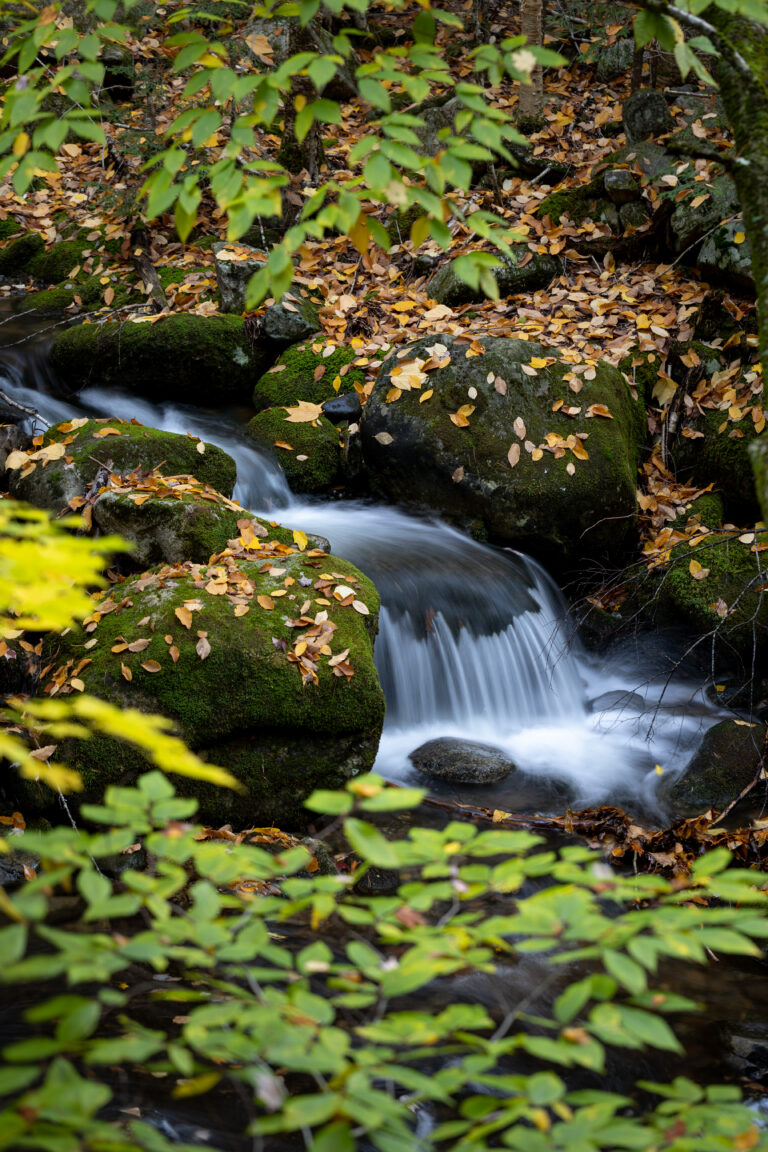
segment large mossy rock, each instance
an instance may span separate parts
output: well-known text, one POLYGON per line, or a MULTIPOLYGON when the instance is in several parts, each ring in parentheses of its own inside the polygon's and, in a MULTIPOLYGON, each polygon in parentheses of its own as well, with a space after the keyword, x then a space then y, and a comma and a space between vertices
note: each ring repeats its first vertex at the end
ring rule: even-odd
POLYGON ((277 454, 291 490, 298 493, 325 492, 340 480, 342 456, 338 429, 322 415, 316 420, 299 423, 289 422, 285 408, 270 408, 258 413, 247 425, 246 432, 251 440, 277 454))
MULTIPOLYGON (((243 795, 178 777, 179 790, 199 797, 203 818, 218 823, 228 821, 240 827, 271 822, 285 826, 302 824, 302 801, 314 787, 337 788, 347 777, 372 768, 384 715, 384 701, 372 657, 379 602, 375 587, 347 561, 268 540, 257 540, 250 548, 236 547, 212 566, 186 565, 158 568, 123 583, 97 605, 85 628, 48 641, 52 668, 48 685, 58 682, 64 694, 75 669, 86 690, 117 705, 168 716, 189 747, 209 761, 227 767, 246 787, 243 795)), ((87 741, 69 741, 60 753, 83 774, 84 801, 99 800, 108 784, 132 781, 147 765, 141 756, 125 745, 99 735, 87 741)), ((40 804, 48 798, 42 785, 30 789, 40 804)))
POLYGON ((0 249, 0 276, 13 276, 26 271, 34 258, 44 253, 45 247, 42 236, 35 232, 29 232, 13 240, 0 249))
POLYGON ((701 247, 697 261, 697 266, 703 278, 717 284, 723 283, 737 291, 754 294, 756 289, 752 265, 751 250, 742 219, 724 221, 708 234, 701 247))
MULTIPOLYGON (((505 297, 525 292, 529 293, 547 288, 555 277, 563 270, 559 260, 546 254, 532 252, 527 245, 515 245, 509 255, 500 257, 500 266, 490 270, 500 296, 505 297)), ((455 271, 455 261, 447 261, 431 278, 426 287, 427 294, 437 302, 451 306, 472 302, 482 302, 487 296, 480 287, 473 287, 460 279, 455 271)))
POLYGON ((356 383, 363 384, 365 378, 362 368, 353 366, 355 361, 360 358, 359 352, 349 345, 330 345, 323 340, 312 343, 307 340, 285 349, 271 368, 256 381, 253 393, 253 405, 258 410, 280 406, 292 406, 303 400, 316 404, 321 404, 350 389, 356 383))
POLYGON ((634 144, 643 142, 653 137, 665 134, 674 130, 675 124, 665 99, 661 92, 641 89, 633 93, 622 105, 622 119, 628 143, 634 144))
MULTIPOLYGON (((698 749, 681 773, 674 777, 662 777, 658 798, 677 816, 686 817, 702 813, 711 808, 721 811, 738 798, 742 791, 750 785, 761 768, 766 729, 763 724, 727 719, 709 729, 698 749)), ((757 800, 766 790, 762 784, 752 797, 757 800)))
POLYGON ((172 400, 211 406, 249 400, 254 381, 271 363, 272 355, 267 342, 252 344, 246 333, 243 318, 236 316, 199 316, 182 314, 166 317, 154 323, 130 321, 75 326, 59 333, 52 344, 51 365, 58 380, 73 393, 87 387, 110 387, 147 396, 154 400, 172 400))
POLYGON ((236 462, 220 448, 182 435, 162 431, 126 421, 102 420, 68 421, 54 426, 44 434, 42 445, 29 448, 26 460, 18 456, 10 462, 16 466, 9 469, 9 488, 14 497, 57 513, 84 496, 102 468, 105 480, 108 473, 148 472, 161 466, 165 476, 191 474, 226 497, 231 496, 236 478, 236 462), (46 463, 45 450, 55 446, 60 455, 51 454, 46 463), (203 444, 204 452, 198 452, 198 444, 203 444))
POLYGON ((389 498, 438 512, 460 522, 480 524, 495 542, 519 547, 560 568, 572 567, 580 557, 618 557, 632 535, 636 508, 636 468, 645 433, 644 407, 634 399, 624 374, 604 363, 586 370, 593 379, 572 372, 575 366, 562 360, 558 350, 522 340, 481 337, 472 344, 447 336, 424 338, 389 356, 382 366, 362 420, 364 457, 374 485, 389 498), (412 369, 422 373, 421 387, 397 391, 412 369), (418 364, 445 364, 421 371, 418 364), (462 409, 469 423, 461 427, 462 409))

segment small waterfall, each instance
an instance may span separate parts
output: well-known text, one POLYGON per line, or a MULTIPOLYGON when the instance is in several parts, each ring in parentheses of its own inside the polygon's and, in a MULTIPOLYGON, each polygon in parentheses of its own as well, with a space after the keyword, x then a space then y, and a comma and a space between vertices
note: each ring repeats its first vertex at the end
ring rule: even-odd
MULTIPOLYGON (((605 659, 587 655, 572 643, 566 605, 558 589, 538 564, 523 555, 479 544, 439 521, 407 515, 398 509, 358 501, 296 500, 290 492, 278 463, 246 438, 238 426, 237 414, 152 402, 102 389, 89 389, 73 400, 53 396, 41 362, 27 362, 27 378, 18 364, 0 368, 3 389, 53 422, 81 415, 135 418, 150 426, 201 436, 231 454, 238 464, 237 500, 256 512, 328 538, 335 553, 351 560, 372 578, 383 598, 376 658, 387 701, 387 717, 376 768, 389 779, 415 779, 407 754, 431 737, 448 736, 491 743, 506 750, 528 777, 566 782, 571 803, 591 803, 649 795, 656 761, 671 769, 683 763, 706 728, 721 717, 698 688, 677 680, 670 685, 658 669, 642 670, 635 653, 605 659), (29 381, 30 367, 42 372, 38 380, 29 381)), ((519 803, 520 796, 506 797, 503 782, 484 803, 519 803)))

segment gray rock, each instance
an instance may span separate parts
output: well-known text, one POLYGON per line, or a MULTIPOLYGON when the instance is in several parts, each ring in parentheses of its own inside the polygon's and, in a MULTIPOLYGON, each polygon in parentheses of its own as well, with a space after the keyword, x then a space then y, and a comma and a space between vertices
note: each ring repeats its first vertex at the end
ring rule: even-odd
POLYGON ((597 56, 596 77, 599 82, 604 83, 622 77, 632 66, 635 47, 633 40, 624 38, 600 50, 597 56))
MULTIPOLYGON (((501 297, 524 293, 528 293, 547 288, 555 277, 560 274, 562 266, 558 260, 545 254, 532 253, 527 245, 515 245, 510 256, 501 257, 501 266, 491 271, 501 297)), ((426 286, 427 293, 439 303, 452 306, 473 302, 481 302, 487 298, 481 288, 474 288, 460 280, 456 273, 454 261, 449 261, 434 274, 426 286)))
POLYGON ((355 392, 335 397, 323 404, 323 411, 326 417, 333 423, 337 425, 344 422, 353 423, 359 420, 362 414, 362 406, 359 395, 355 392))
POLYGON ((656 90, 639 90, 629 97, 624 103, 622 110, 622 117, 627 140, 631 144, 641 142, 674 130, 675 124, 663 95, 656 90))
POLYGON ((640 199, 641 191, 635 177, 626 169, 617 168, 607 170, 604 174, 604 185, 605 191, 611 201, 618 206, 640 199))
POLYGON ((214 261, 222 312, 241 314, 245 311, 247 288, 250 278, 264 267, 266 256, 261 250, 239 243, 218 242, 213 245, 214 261))
MULTIPOLYGON (((740 213, 741 209, 734 183, 729 175, 724 174, 717 177, 709 184, 701 189, 707 198, 694 209, 689 206, 694 197, 692 194, 678 202, 670 219, 669 230, 674 253, 688 253, 691 261, 697 253, 688 251, 699 242, 713 232, 721 222, 740 213)), ((676 161, 670 156, 670 171, 674 171, 676 161)), ((695 183, 693 186, 697 191, 701 186, 695 183)))
POLYGON ((629 203, 622 204, 619 209, 619 213, 620 230, 623 232, 630 228, 640 228, 647 224, 651 218, 647 207, 644 201, 640 200, 636 200, 629 203))
POLYGON ((304 340, 316 333, 321 328, 317 307, 310 301, 288 292, 279 303, 269 306, 264 313, 262 328, 262 335, 275 344, 286 347, 304 340))
MULTIPOLYGON (((682 772, 675 777, 662 777, 658 797, 675 815, 688 816, 699 814, 710 808, 721 810, 728 806, 755 777, 761 766, 766 730, 765 725, 725 719, 708 730, 700 746, 682 772)), ((755 790, 755 800, 762 793, 755 790)))
POLYGON ((452 783, 481 785, 495 783, 504 778, 517 767, 502 750, 494 746, 448 737, 428 741, 409 754, 409 758, 417 770, 429 776, 452 783))
POLYGON ((748 238, 737 244, 735 239, 737 235, 745 236, 743 221, 739 220, 723 223, 710 234, 702 245, 697 262, 698 267, 703 277, 716 282, 722 282, 737 290, 755 293, 755 287, 751 259, 751 251, 748 238))

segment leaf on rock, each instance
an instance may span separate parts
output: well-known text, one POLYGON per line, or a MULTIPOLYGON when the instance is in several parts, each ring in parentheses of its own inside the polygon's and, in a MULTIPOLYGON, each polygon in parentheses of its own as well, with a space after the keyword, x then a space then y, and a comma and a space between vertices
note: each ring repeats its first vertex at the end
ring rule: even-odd
POLYGON ((121 662, 121 673, 124 679, 129 682, 132 680, 133 676, 131 669, 125 664, 121 662))
POLYGON ((316 422, 323 414, 322 404, 314 404, 308 401, 300 401, 297 405, 290 407, 285 407, 287 422, 301 423, 308 422, 316 422))
POLYGON ((604 405, 599 403, 594 403, 587 408, 585 415, 588 418, 598 416, 610 419, 614 419, 608 408, 604 405))
POLYGON ((175 616, 184 627, 188 629, 191 628, 192 620, 192 612, 185 606, 175 608, 175 616))
POLYGON ((269 595, 258 595, 256 598, 259 605, 264 609, 269 611, 274 608, 274 600, 269 595))
POLYGON ((141 666, 144 670, 150 673, 156 673, 161 671, 162 667, 159 662, 153 659, 142 662, 141 666))
POLYGON ((205 660, 210 655, 211 647, 206 635, 201 635, 196 645, 196 651, 201 660, 205 660))
POLYGON ((519 443, 513 443, 508 452, 507 457, 511 468, 515 467, 519 461, 521 453, 521 451, 519 443))
POLYGON ((518 438, 522 441, 526 440, 527 431, 525 423, 521 417, 517 417, 513 424, 513 429, 518 438))

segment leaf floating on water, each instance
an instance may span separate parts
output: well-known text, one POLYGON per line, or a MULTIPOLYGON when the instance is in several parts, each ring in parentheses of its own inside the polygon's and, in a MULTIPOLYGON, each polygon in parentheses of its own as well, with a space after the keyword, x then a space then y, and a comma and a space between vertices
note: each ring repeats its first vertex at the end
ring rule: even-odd
POLYGON ((452 478, 453 482, 458 483, 464 478, 464 466, 458 466, 452 474, 452 478))
POLYGON ((376 434, 374 438, 378 442, 384 446, 388 446, 393 443, 393 437, 387 432, 381 432, 376 434))
POLYGON ((256 599, 259 605, 264 609, 269 611, 274 608, 274 601, 269 595, 258 595, 256 599))
POLYGON ((518 416, 514 421, 513 425, 513 429, 518 438, 522 441, 526 440, 527 431, 525 423, 522 418, 518 416))
POLYGON ((144 670, 150 673, 156 673, 161 671, 162 667, 159 662, 153 659, 142 662, 141 666, 144 670))
POLYGON ((513 443, 508 452, 507 457, 511 468, 515 467, 519 461, 521 453, 520 445, 517 443, 513 443))

